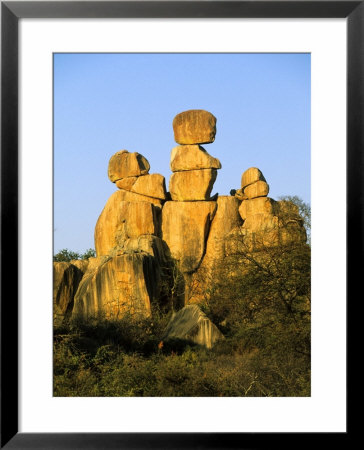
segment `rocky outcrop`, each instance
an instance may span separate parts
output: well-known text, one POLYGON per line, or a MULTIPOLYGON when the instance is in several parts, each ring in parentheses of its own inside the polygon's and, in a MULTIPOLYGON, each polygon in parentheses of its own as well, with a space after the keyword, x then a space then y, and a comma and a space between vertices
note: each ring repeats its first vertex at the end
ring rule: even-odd
MULTIPOLYGON (((231 253, 236 251, 239 242, 259 250, 261 246, 307 239, 297 208, 290 202, 278 202, 268 197, 269 186, 262 172, 254 166, 243 172, 240 188, 231 190, 231 196, 211 195, 217 172, 221 167, 220 161, 198 144, 214 142, 216 130, 216 118, 209 112, 202 110, 190 110, 178 114, 173 121, 175 139, 178 144, 171 152, 170 168, 172 172, 167 193, 164 175, 149 173, 150 165, 143 155, 125 150, 119 151, 109 159, 108 177, 118 188, 107 201, 95 226, 95 245, 97 257, 69 263, 54 263, 54 304, 55 318, 60 321, 70 317, 92 318, 90 317, 117 318, 127 314, 133 317, 149 317, 152 313, 152 305, 159 300, 160 291, 172 283, 177 307, 201 302, 212 285, 218 268, 231 253)), ((210 347, 222 335, 197 306, 190 305, 175 314, 165 336, 182 338, 210 347)))
POLYGON ((240 234, 243 235, 248 248, 258 250, 265 246, 272 246, 281 243, 287 243, 293 240, 297 240, 305 242, 307 237, 303 225, 302 220, 298 213, 298 208, 290 202, 281 201, 279 202, 267 197, 269 191, 269 187, 263 174, 258 168, 252 167, 245 171, 242 176, 241 183, 241 191, 245 197, 239 208, 239 213, 244 222, 239 232, 237 229, 231 234, 236 235, 240 234))
POLYGON ((188 305, 173 315, 166 328, 163 338, 166 341, 173 339, 179 339, 194 343, 211 349, 217 341, 224 339, 224 337, 220 331, 202 311, 197 305, 188 305))
POLYGON ((177 143, 182 144, 200 144, 211 143, 214 141, 216 132, 216 118, 210 113, 204 110, 189 110, 181 113, 176 116, 173 121, 174 138, 177 143))
POLYGON ((159 268, 155 258, 145 252, 134 252, 108 258, 91 270, 87 271, 80 284, 74 299, 73 318, 81 317, 85 319, 96 318, 116 319, 128 314, 135 317, 147 317, 151 315, 151 301, 158 295, 158 286, 159 268))

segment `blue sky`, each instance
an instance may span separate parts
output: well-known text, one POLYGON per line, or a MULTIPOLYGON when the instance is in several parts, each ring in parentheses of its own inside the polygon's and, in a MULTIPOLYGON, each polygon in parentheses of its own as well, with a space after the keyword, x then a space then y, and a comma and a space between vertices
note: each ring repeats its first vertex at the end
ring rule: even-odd
POLYGON ((54 54, 54 252, 65 248, 80 252, 94 247, 93 237, 95 224, 108 198, 117 188, 107 177, 108 161, 115 152, 122 149, 140 153, 147 158, 151 166, 150 173, 160 173, 165 176, 167 186, 171 174, 169 163, 171 150, 176 144, 173 137, 172 120, 179 112, 190 109, 206 109, 217 117, 217 130, 215 142, 203 146, 213 156, 219 158, 222 164, 211 194, 229 195, 230 189, 239 188, 242 172, 252 166, 260 167, 270 187, 269 196, 276 199, 284 195, 298 195, 306 202, 310 203, 310 123, 311 71, 309 54, 54 54))

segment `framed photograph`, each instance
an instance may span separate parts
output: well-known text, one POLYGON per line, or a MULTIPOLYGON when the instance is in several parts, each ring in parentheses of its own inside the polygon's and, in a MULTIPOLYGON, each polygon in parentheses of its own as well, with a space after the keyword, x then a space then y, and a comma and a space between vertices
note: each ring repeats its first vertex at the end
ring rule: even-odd
POLYGON ((307 441, 311 436, 348 440, 347 405, 347 302, 364 269, 351 255, 362 243, 363 53, 364 5, 360 2, 189 1, 39 2, 1 2, 2 107, 1 220, 1 446, 7 448, 240 448, 262 446, 267 438, 292 445, 298 437, 307 441), (239 279, 234 266, 248 261, 239 279))

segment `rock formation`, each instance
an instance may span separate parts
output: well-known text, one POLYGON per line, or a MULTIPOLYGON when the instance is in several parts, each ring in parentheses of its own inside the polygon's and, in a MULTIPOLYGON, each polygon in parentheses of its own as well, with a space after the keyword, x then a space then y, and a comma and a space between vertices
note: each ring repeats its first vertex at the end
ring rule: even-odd
POLYGON ((53 304, 54 322, 56 325, 60 325, 64 319, 67 319, 71 316, 74 304, 74 298, 81 280, 87 268, 88 262, 81 267, 77 267, 78 260, 73 262, 76 264, 65 262, 54 262, 53 267, 53 304))
POLYGON ((231 236, 242 235, 252 248, 258 248, 257 237, 262 232, 264 236, 264 245, 274 245, 294 239, 305 240, 306 236, 297 208, 290 202, 276 201, 268 197, 269 187, 263 173, 257 168, 251 167, 242 174, 240 189, 232 190, 230 196, 211 196, 212 189, 221 165, 220 161, 208 153, 201 145, 214 142, 216 132, 216 118, 209 112, 202 110, 190 110, 178 114, 173 121, 174 136, 178 145, 172 149, 170 163, 172 174, 169 181, 169 193, 166 192, 165 177, 156 173, 149 173, 151 165, 143 155, 125 150, 118 151, 109 160, 108 177, 118 188, 107 201, 95 226, 95 241, 96 257, 88 260, 54 264, 54 309, 55 323, 78 317, 89 318, 93 317, 118 318, 126 314, 145 317, 152 315, 152 303, 160 301, 160 288, 172 266, 178 279, 183 281, 182 310, 174 315, 165 336, 189 339, 209 347, 222 335, 196 305, 184 306, 202 301, 212 283, 217 268, 232 250, 231 236))
POLYGON ((224 337, 220 331, 208 318, 197 305, 188 305, 173 315, 165 330, 165 334, 162 339, 166 341, 173 339, 180 339, 211 348, 219 340, 224 339, 224 337))
POLYGON ((251 167, 243 173, 241 180, 241 189, 235 191, 235 197, 242 200, 239 209, 239 213, 243 221, 242 229, 236 228, 231 232, 230 236, 239 233, 245 236, 245 242, 249 244, 249 248, 258 250, 265 246, 271 246, 283 242, 287 243, 290 240, 295 240, 306 241, 306 233, 304 229, 302 220, 299 215, 297 207, 290 202, 284 201, 276 201, 268 197, 269 187, 264 176, 260 170, 255 167, 251 167), (286 227, 289 221, 290 227, 286 227))

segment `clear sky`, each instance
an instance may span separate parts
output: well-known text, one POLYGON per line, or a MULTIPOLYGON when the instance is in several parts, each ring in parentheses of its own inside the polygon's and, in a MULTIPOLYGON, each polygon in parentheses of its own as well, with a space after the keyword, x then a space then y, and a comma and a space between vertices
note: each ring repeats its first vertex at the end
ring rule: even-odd
POLYGON ((177 113, 190 109, 205 109, 217 117, 217 130, 215 143, 203 145, 209 153, 220 160, 222 165, 211 194, 229 195, 231 189, 239 189, 242 172, 253 166, 261 169, 270 187, 269 196, 276 199, 284 195, 297 195, 310 204, 310 123, 311 71, 309 54, 54 54, 54 253, 64 248, 80 252, 94 247, 93 235, 96 222, 108 198, 117 188, 107 177, 108 161, 115 152, 122 149, 140 153, 148 159, 151 167, 149 173, 159 173, 165 176, 167 188, 171 173, 169 163, 171 150, 176 144, 173 135, 172 121, 177 113))

